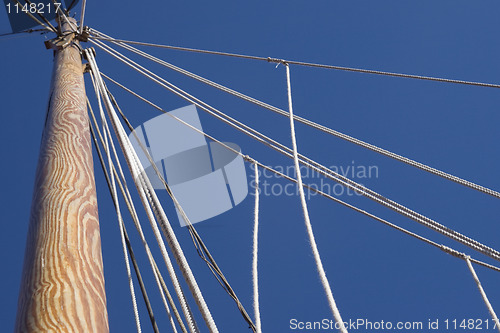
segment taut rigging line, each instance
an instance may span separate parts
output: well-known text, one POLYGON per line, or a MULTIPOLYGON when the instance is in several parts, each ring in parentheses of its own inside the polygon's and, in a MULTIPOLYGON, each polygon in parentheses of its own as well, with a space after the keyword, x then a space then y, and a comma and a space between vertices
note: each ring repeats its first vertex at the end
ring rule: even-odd
MULTIPOLYGON (((119 226, 121 240, 128 281, 133 308, 134 316, 138 333, 142 332, 134 286, 131 274, 131 270, 125 237, 124 224, 120 208, 114 174, 110 173, 111 186, 110 188, 119 226)), ((98 102, 99 109, 102 123, 104 138, 104 145, 107 157, 109 169, 111 170, 113 167, 109 141, 112 140, 107 122, 106 122, 101 100, 100 90, 92 72, 91 73, 91 78, 98 102)), ((112 146, 114 148, 113 143, 112 146)))
MULTIPOLYGON (((161 236, 156 225, 155 216, 160 223, 163 232, 185 279, 190 289, 210 332, 219 332, 192 272, 170 224, 156 195, 148 179, 141 173, 142 167, 138 158, 131 146, 130 142, 103 87, 103 82, 93 55, 91 50, 86 50, 85 52, 91 68, 98 80, 100 84, 108 114, 116 134, 130 170, 132 174, 142 202, 152 226, 160 246, 163 244, 160 240, 161 236)), ((186 317, 190 318, 192 316, 183 302, 182 291, 177 292, 181 306, 186 317)), ((171 264, 167 261, 166 263, 174 283, 176 287, 175 272, 171 264)), ((188 324, 192 330, 196 329, 192 320, 188 320, 188 324)), ((162 247, 162 252, 166 255, 166 249, 162 247)), ((164 258, 168 259, 168 254, 164 258)))
MULTIPOLYGON (((299 122, 322 131, 326 133, 337 137, 396 160, 438 176, 484 193, 500 199, 500 192, 490 189, 486 187, 469 181, 405 157, 371 144, 332 129, 304 118, 295 115, 294 119, 299 122)), ((95 33, 97 33, 109 39, 115 44, 119 46, 144 57, 166 67, 230 94, 237 97, 255 104, 286 117, 288 117, 288 112, 246 95, 210 80, 183 69, 123 43, 119 42, 115 42, 108 36, 91 29, 95 33)), ((292 62, 286 62, 290 64, 295 64, 292 62)))
MULTIPOLYGON (((351 180, 332 171, 325 172, 326 167, 321 166, 321 168, 311 167, 317 172, 350 188, 359 192, 369 198, 427 227, 461 243, 496 260, 500 261, 500 252, 458 232, 443 225, 396 202, 386 198, 378 193, 358 184, 351 180)), ((99 41, 90 41, 108 53, 155 82, 208 112, 214 114, 210 110, 216 109, 211 107, 188 94, 166 80, 126 57, 117 51, 99 41)), ((267 142, 261 138, 246 131, 241 129, 232 123, 232 126, 240 130, 244 133, 265 144, 273 149, 290 157, 293 155, 267 142)), ((310 166, 307 162, 305 165, 310 166)))
MULTIPOLYGON (((214 259, 198 233, 173 194, 170 188, 157 168, 147 149, 142 144, 139 139, 137 140, 141 147, 146 157, 147 157, 160 181, 161 181, 170 197, 173 199, 174 204, 181 214, 182 217, 185 221, 198 254, 204 260, 219 283, 235 302, 243 317, 253 331, 256 331, 256 327, 241 302, 214 259)), ((112 94, 107 90, 112 103, 117 109, 131 132, 133 132, 133 128, 126 116, 121 110, 112 94)), ((102 77, 106 77, 106 74, 101 73, 102 77)))
MULTIPOLYGON (((470 264, 472 262, 487 268, 500 272, 500 268, 472 258, 466 254, 455 250, 449 247, 437 243, 417 234, 398 226, 379 217, 347 203, 339 199, 307 185, 303 184, 302 186, 323 196, 331 200, 341 204, 390 227, 437 248, 444 252, 467 262, 477 284, 483 298, 495 321, 496 317, 491 307, 477 277, 470 264)), ((281 177, 293 182, 297 183, 297 180, 275 170, 230 147, 215 138, 191 125, 179 118, 168 113, 153 103, 110 78, 101 72, 101 75, 128 92, 160 111, 167 114, 173 118, 201 134, 244 158, 248 162, 252 163, 256 166, 263 168, 272 172, 281 177)), ((258 214, 258 197, 256 192, 256 203, 255 214, 258 214)), ((253 271, 254 277, 257 274, 254 266, 253 271)), ((254 251, 254 265, 256 256, 254 251)), ((254 281, 254 288, 256 288, 256 281, 254 281)), ((159 170, 156 170, 160 178, 159 170)), ((258 220, 256 215, 256 226, 258 220)), ((125 117, 125 121, 128 122, 125 117)))
MULTIPOLYGON (((415 238, 435 247, 450 255, 465 260, 466 254, 453 249, 444 245, 439 244, 417 234, 407 230, 377 216, 343 201, 339 199, 306 184, 302 185, 309 190, 319 194, 324 197, 364 215, 415 238)), ((236 154, 242 157, 245 161, 254 163, 258 166, 275 174, 280 177, 292 182, 296 183, 297 180, 274 169, 232 148, 221 141, 189 124, 177 117, 170 114, 160 107, 126 87, 111 78, 105 74, 101 73, 102 76, 108 80, 159 111, 163 113, 168 114, 173 118, 203 135, 207 138, 217 143, 236 154)), ((470 258, 471 261, 484 267, 500 272, 500 268, 490 264, 480 261, 476 259, 470 258)))
POLYGON ((480 82, 435 77, 429 76, 409 74, 367 69, 331 65, 314 63, 267 57, 246 55, 226 52, 215 51, 193 48, 182 47, 135 41, 113 38, 105 35, 94 29, 90 30, 103 36, 93 36, 93 38, 108 41, 136 45, 155 47, 190 52, 223 56, 262 61, 277 63, 287 63, 291 65, 297 65, 302 66, 336 70, 369 74, 388 76, 431 81, 458 84, 494 88, 500 88, 500 84, 495 84, 480 82))
MULTIPOLYGON (((131 196, 121 167, 114 148, 114 144, 112 144, 113 151, 115 156, 122 180, 121 180, 117 173, 116 169, 112 163, 112 170, 115 176, 128 209, 131 215, 144 247, 157 284, 158 286, 163 303, 169 317, 170 319, 171 317, 170 311, 168 305, 169 303, 173 310, 176 319, 183 333, 188 333, 171 295, 157 266, 156 262, 152 254, 148 243, 145 238, 133 201, 131 196), (164 294, 166 294, 168 300, 168 304, 166 299, 164 294)), ((101 143, 106 151, 105 143, 100 131, 92 108, 88 101, 88 104, 91 116, 101 143)), ((108 173, 101 157, 102 155, 95 139, 94 140, 101 163, 110 190, 111 192, 111 183, 109 179, 108 173)), ((147 296, 144 289, 143 294, 147 306, 148 303, 147 296)), ((95 137, 94 132, 91 125, 91 134, 95 137)), ((125 227, 124 228, 126 240, 128 238, 125 227)), ((152 317, 152 309, 149 316, 152 317)), ((171 323, 174 327, 174 325, 171 318, 171 323)), ((131 253, 131 257, 133 257, 133 253, 131 253)), ((148 306, 148 313, 150 306, 148 306)), ((152 325, 155 327, 156 323, 152 325)), ((189 312, 192 311, 188 308, 189 312)), ((140 283, 139 276, 138 279, 140 283)))

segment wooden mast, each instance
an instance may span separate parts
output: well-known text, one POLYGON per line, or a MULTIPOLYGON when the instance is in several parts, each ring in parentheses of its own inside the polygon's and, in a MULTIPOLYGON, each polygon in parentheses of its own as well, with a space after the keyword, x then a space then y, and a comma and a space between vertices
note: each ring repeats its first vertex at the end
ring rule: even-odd
MULTIPOLYGON (((24 263, 19 296, 15 332, 109 332, 108 327, 101 247, 91 145, 82 64, 78 41, 73 40, 67 45, 61 42, 55 56, 48 113, 42 138, 36 174, 24 263)), ((62 36, 71 32, 71 27, 64 21, 60 24, 62 36)), ((70 18, 74 27, 76 21, 70 18)))

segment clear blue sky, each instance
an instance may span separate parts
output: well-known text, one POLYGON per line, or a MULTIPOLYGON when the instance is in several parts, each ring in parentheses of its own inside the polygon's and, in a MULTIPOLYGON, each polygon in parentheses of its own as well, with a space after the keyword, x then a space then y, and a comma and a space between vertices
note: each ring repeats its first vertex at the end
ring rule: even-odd
MULTIPOLYGON (((496 83, 500 83, 498 37, 500 4, 492 1, 421 1, 414 3, 395 1, 277 1, 255 4, 231 1, 208 2, 99 2, 88 0, 85 24, 118 38, 330 64, 496 83)), ((499 90, 327 70, 291 67, 295 114, 496 190, 500 190, 498 143, 500 139, 499 90)), ((347 320, 428 322, 434 320, 486 319, 490 318, 465 263, 324 198, 312 197, 308 202, 318 245, 341 315, 347 320)), ((2 259, 0 321, 3 331, 13 330, 35 169, 47 103, 53 52, 45 50, 42 36, 0 37, 0 83, 2 126, 0 133, 2 169, 0 255, 2 259)), ((298 124, 296 129, 299 151, 327 165, 341 168, 375 166, 379 173, 354 179, 411 208, 498 249, 500 207, 498 200, 423 172, 298 124)), ((261 197, 260 264, 261 311, 263 332, 291 332, 289 320, 318 321, 331 316, 314 264, 297 196, 273 195, 261 197)), ((156 56, 281 108, 287 107, 284 67, 266 63, 165 50, 147 49, 156 56)), ((249 196, 240 206, 226 213, 196 226, 252 317, 251 266, 251 244, 253 216, 253 197, 249 196)), ((134 332, 134 325, 116 219, 102 173, 95 160, 110 327, 113 332, 134 332)), ((289 146, 290 137, 287 119, 143 61, 158 73, 234 117, 289 146)), ((221 332, 250 332, 233 304, 197 256, 186 229, 180 227, 171 204, 162 193, 165 206, 221 332)), ((188 104, 98 51, 97 58, 101 70, 153 100, 168 111, 188 104)), ((292 162, 201 112, 204 130, 222 140, 238 143, 244 152, 269 165, 286 168, 292 162)), ((462 251, 466 249, 368 200, 343 193, 340 197, 386 219, 462 251)), ((159 113, 110 86, 135 127, 159 113)), ((500 312, 499 274, 477 266, 477 271, 494 307, 500 312)), ((149 288, 161 332, 171 329, 152 282, 149 288)), ((125 221, 142 260, 143 273, 152 279, 130 220, 125 221)), ((0 10, 0 33, 10 31, 4 11, 0 10)), ((287 183, 269 176, 265 181, 276 190, 287 183)), ((144 331, 150 331, 144 306, 139 298, 144 331)), ((304 181, 321 185, 325 180, 310 175, 304 181)), ((491 261, 468 250, 475 258, 491 261)), ((95 98, 87 84, 88 97, 95 98)))

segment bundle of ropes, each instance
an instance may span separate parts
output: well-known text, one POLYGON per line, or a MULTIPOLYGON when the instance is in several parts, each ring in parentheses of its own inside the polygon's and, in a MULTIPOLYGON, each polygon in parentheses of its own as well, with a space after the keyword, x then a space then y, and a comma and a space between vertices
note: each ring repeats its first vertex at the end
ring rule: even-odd
MULTIPOLYGON (((347 332, 334 299, 332 291, 324 270, 316 244, 309 216, 303 188, 315 191, 328 198, 373 218, 376 220, 434 246, 467 262, 472 274, 476 276, 470 263, 473 262, 498 271, 497 267, 471 258, 467 255, 418 235, 329 195, 306 185, 302 183, 299 162, 321 174, 349 188, 353 189, 371 199, 444 235, 488 256, 496 260, 500 259, 500 252, 445 226, 373 191, 353 181, 346 177, 334 172, 317 162, 303 155, 298 153, 294 127, 294 122, 297 118, 293 113, 289 62, 284 61, 288 91, 289 109, 288 116, 290 120, 290 127, 292 139, 292 149, 268 137, 254 129, 228 116, 222 112, 181 89, 143 66, 133 61, 116 50, 96 39, 91 38, 91 42, 101 49, 163 87, 197 106, 211 115, 246 134, 269 147, 293 159, 295 167, 297 178, 293 179, 257 161, 249 156, 244 155, 211 136, 186 123, 173 115, 169 115, 194 130, 199 132, 209 139, 242 156, 247 162, 255 164, 255 169, 261 167, 273 172, 282 177, 297 183, 307 231, 313 254, 323 287, 335 321, 342 332, 347 332)), ((365 147, 434 174, 495 197, 500 197, 498 192, 441 171, 361 141, 343 134, 337 136, 348 139, 365 147)), ((96 34, 121 46, 137 54, 227 92, 281 114, 286 112, 203 78, 134 48, 101 33, 91 30, 96 34)), ((261 331, 258 291, 257 256, 258 232, 258 187, 256 195, 254 234, 254 257, 252 262, 254 285, 254 301, 256 325, 251 327, 257 332, 261 331)), ((163 109, 106 75, 101 73, 103 77, 162 112, 166 112, 163 109)), ((336 132, 321 125, 299 118, 302 122, 329 133, 336 132)), ((496 316, 477 278, 478 286, 492 316, 496 321, 496 316)), ((167 184, 162 180, 170 195, 167 184)), ((161 178, 161 174, 156 170, 157 175, 161 178)), ((128 129, 133 130, 130 124, 128 129)), ((238 308, 242 305, 238 302, 238 308)))
MULTIPOLYGON (((421 163, 301 117, 294 115, 292 99, 291 66, 303 66, 387 76, 495 88, 500 88, 500 85, 494 84, 354 68, 205 50, 117 39, 91 28, 89 41, 93 45, 167 90, 193 104, 210 115, 292 160, 294 164, 296 179, 284 174, 249 156, 244 154, 168 112, 170 117, 243 158, 246 162, 253 164, 255 172, 255 196, 252 269, 254 320, 249 314, 171 190, 146 148, 141 143, 141 148, 185 223, 197 252, 223 288, 231 297, 249 328, 255 332, 262 332, 259 300, 258 267, 259 197, 259 168, 264 169, 296 184, 298 191, 308 238, 320 280, 330 309, 340 331, 347 332, 323 266, 316 242, 305 196, 305 189, 318 193, 322 196, 465 261, 476 283, 487 308, 496 324, 498 319, 474 270, 472 263, 500 272, 498 267, 473 258, 466 254, 417 234, 302 182, 301 164, 323 176, 340 184, 422 225, 495 260, 500 262, 500 252, 407 207, 332 170, 299 152, 295 132, 295 121, 367 149, 496 198, 500 198, 499 192, 421 163), (176 66, 131 46, 137 45, 283 64, 285 68, 288 103, 288 110, 283 110, 176 66), (291 147, 279 142, 221 111, 182 89, 113 48, 110 43, 210 86, 288 118, 290 127, 291 147)), ((205 299, 158 197, 129 138, 122 121, 132 134, 134 128, 105 83, 105 79, 161 112, 166 113, 164 109, 107 75, 101 72, 97 64, 95 50, 89 47, 81 52, 87 61, 98 107, 97 118, 89 100, 88 105, 91 118, 91 132, 116 212, 137 331, 142 332, 132 274, 131 262, 146 305, 153 330, 159 332, 153 311, 125 225, 120 204, 119 191, 129 212, 142 243, 168 318, 174 332, 200 332, 193 310, 189 304, 174 265, 176 263, 203 319, 210 332, 218 332, 217 326, 205 299), (152 229, 177 299, 175 302, 148 244, 121 163, 115 141, 117 141, 152 229)), ((57 29, 41 14, 35 15, 26 13, 44 29, 22 31, 26 33, 37 31, 57 33, 57 29)), ((73 26, 74 34, 82 34, 86 1, 82 2, 80 26, 73 26)), ((59 17, 67 21, 68 11, 59 10, 59 17)))

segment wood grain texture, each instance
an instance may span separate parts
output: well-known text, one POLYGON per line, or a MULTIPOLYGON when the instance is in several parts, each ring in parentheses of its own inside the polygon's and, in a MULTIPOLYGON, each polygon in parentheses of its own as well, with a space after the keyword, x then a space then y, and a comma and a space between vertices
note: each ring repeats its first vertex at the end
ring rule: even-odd
POLYGON ((77 47, 71 46, 61 51, 56 52, 49 111, 42 139, 33 196, 22 278, 21 282, 15 332, 109 332, 108 327, 101 247, 91 145, 80 54, 77 47))

